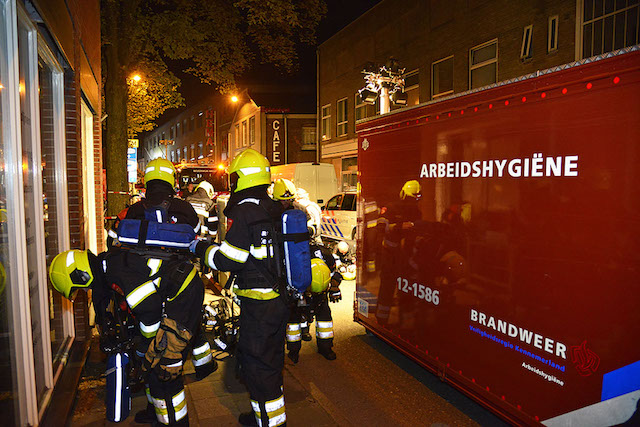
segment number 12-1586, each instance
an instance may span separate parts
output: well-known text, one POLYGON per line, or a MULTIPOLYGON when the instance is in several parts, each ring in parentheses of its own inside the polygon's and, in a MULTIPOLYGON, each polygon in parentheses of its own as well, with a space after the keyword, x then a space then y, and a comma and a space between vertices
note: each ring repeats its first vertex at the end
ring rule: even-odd
POLYGON ((438 290, 433 290, 429 287, 418 283, 414 283, 410 285, 408 280, 406 278, 398 277, 397 280, 399 290, 408 294, 412 294, 416 297, 424 300, 437 306, 440 302, 438 290))

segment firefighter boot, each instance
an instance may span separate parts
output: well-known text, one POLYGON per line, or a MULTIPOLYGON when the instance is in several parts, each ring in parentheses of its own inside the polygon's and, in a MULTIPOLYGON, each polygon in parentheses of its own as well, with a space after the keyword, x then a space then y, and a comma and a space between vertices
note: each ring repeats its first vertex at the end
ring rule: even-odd
POLYGON ((311 341, 312 339, 312 337, 310 333, 309 332, 309 327, 307 326, 301 328, 301 337, 303 341, 311 341))
POLYGON ((149 403, 146 409, 138 412, 135 415, 134 422, 142 424, 151 424, 156 422, 156 418, 155 409, 153 405, 149 403))
POLYGON ((238 422, 243 426, 258 426, 254 411, 247 411, 249 412, 244 412, 240 414, 238 418, 238 422))
POLYGON ((328 360, 335 360, 337 356, 335 352, 332 349, 332 339, 317 339, 318 349, 318 353, 320 354, 328 360))
POLYGON ((291 361, 295 364, 297 364, 299 360, 299 352, 297 351, 289 351, 287 355, 291 361))

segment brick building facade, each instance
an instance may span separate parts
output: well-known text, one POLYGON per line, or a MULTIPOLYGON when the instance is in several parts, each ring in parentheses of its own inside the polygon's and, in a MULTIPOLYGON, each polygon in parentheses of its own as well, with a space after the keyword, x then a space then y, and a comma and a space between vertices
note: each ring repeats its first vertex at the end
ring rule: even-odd
POLYGON ((316 116, 303 107, 288 106, 295 103, 293 95, 253 93, 246 90, 233 102, 228 96, 214 95, 176 114, 152 131, 144 135, 141 146, 142 152, 138 151, 140 170, 151 159, 164 156, 173 162, 197 162, 227 165, 232 158, 244 149, 253 148, 267 157, 273 165, 279 164, 315 161, 317 156, 316 149, 316 116), (165 146, 162 141, 172 141, 165 146))
POLYGON ((323 161, 331 161, 342 175, 344 187, 352 187, 357 178, 357 139, 355 123, 377 113, 378 107, 360 103, 356 92, 365 85, 361 71, 372 63, 380 66, 393 56, 405 69, 405 91, 408 95, 408 107, 422 103, 435 101, 465 91, 638 43, 638 1, 550 0, 511 1, 507 0, 484 0, 420 1, 384 0, 318 47, 318 70, 319 99, 317 108, 319 136, 323 161))

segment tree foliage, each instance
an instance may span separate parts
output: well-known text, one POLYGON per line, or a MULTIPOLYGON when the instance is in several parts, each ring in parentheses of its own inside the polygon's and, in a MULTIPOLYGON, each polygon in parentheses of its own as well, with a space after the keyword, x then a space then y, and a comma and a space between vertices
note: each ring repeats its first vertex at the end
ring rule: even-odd
MULTIPOLYGON (((126 136, 151 128, 153 120, 165 109, 181 105, 182 101, 178 92, 179 80, 169 69, 166 61, 177 60, 189 64, 185 70, 224 93, 235 88, 235 78, 257 61, 270 63, 287 72, 295 70, 297 63, 297 47, 303 43, 314 43, 317 24, 327 10, 323 0, 101 0, 105 107, 108 116, 105 122, 105 162, 107 170, 107 186, 109 191, 126 191, 126 136), (134 71, 145 78, 136 85, 128 83, 134 71)), ((124 204, 125 198, 112 195, 108 201, 109 213, 117 212, 124 204)))

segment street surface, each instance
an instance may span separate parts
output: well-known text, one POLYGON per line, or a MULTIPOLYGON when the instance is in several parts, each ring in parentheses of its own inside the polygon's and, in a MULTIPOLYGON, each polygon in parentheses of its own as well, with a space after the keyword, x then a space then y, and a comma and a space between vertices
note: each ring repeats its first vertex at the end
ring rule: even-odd
MULTIPOLYGON (((367 335, 363 327, 353 321, 353 301, 355 281, 346 281, 341 285, 343 300, 332 305, 335 332, 334 347, 338 359, 330 362, 317 353, 315 341, 304 342, 297 366, 285 357, 284 383, 288 425, 313 427, 362 425, 373 426, 500 426, 505 424, 486 410, 402 355, 374 336, 367 335)), ((248 393, 234 375, 235 361, 228 358, 219 362, 219 369, 204 380, 195 383, 191 363, 186 366, 186 386, 190 426, 237 426, 237 415, 249 409, 248 393)), ((95 343, 79 386, 78 396, 70 426, 92 426, 113 425, 105 421, 104 398, 103 357, 95 343)), ((132 415, 146 406, 146 397, 141 392, 133 396, 131 415, 118 425, 135 426, 132 415)))

